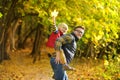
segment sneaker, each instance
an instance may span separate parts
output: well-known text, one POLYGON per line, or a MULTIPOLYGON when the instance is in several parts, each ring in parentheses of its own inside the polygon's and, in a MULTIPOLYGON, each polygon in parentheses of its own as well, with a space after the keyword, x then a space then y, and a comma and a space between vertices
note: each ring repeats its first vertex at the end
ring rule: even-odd
POLYGON ((52 78, 55 79, 55 75, 53 75, 52 78))
POLYGON ((72 67, 71 68, 68 64, 64 64, 63 67, 64 70, 71 71, 76 71, 76 69, 72 67))
POLYGON ((50 59, 51 57, 53 56, 49 53, 47 54, 50 59))

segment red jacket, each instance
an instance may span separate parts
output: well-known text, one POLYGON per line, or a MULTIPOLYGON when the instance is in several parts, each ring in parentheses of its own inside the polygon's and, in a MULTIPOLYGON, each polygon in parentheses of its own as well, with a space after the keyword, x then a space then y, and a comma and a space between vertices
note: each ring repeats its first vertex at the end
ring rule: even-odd
POLYGON ((62 32, 58 30, 57 32, 52 32, 46 44, 47 47, 55 48, 54 47, 56 39, 63 35, 63 33, 62 32))

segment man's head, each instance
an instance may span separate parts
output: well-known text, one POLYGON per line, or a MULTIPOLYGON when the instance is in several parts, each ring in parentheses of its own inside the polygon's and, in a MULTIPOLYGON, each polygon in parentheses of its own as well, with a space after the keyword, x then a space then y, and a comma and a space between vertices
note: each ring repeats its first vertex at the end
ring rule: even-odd
POLYGON ((68 25, 64 23, 59 23, 58 26, 58 31, 59 29, 62 33, 66 33, 68 29, 68 25))
POLYGON ((75 27, 73 31, 76 36, 80 39, 83 35, 85 30, 85 28, 81 26, 76 26, 78 27, 75 27))

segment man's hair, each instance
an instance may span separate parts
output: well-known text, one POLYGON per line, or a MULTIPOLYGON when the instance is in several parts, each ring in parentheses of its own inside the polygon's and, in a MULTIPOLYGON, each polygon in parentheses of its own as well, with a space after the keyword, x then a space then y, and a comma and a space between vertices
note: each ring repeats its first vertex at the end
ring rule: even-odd
POLYGON ((76 30, 78 28, 80 28, 84 30, 86 29, 82 26, 77 26, 73 29, 76 30))

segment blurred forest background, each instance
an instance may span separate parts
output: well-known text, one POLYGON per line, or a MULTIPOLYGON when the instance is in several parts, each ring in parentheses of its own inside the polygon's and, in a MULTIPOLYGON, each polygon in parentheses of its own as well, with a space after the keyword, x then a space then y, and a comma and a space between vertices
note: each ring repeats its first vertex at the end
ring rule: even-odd
MULTIPOLYGON (((73 28, 78 25, 82 25, 85 26, 86 30, 84 35, 82 39, 78 42, 78 46, 77 51, 75 57, 75 59, 82 59, 87 62, 88 61, 92 60, 92 62, 100 60, 103 61, 104 68, 105 72, 101 73, 102 79, 100 77, 100 80, 111 80, 115 79, 116 80, 120 80, 120 0, 0 0, 0 60, 1 66, 3 65, 4 61, 8 60, 8 61, 16 57, 15 54, 11 57, 11 53, 21 54, 17 51, 28 49, 30 50, 27 55, 31 55, 33 60, 31 63, 35 63, 37 59, 37 57, 41 57, 42 51, 45 51, 45 43, 47 40, 51 32, 51 28, 53 24, 51 13, 55 10, 58 11, 58 15, 56 18, 56 24, 60 24, 58 23, 63 22, 68 23, 69 29, 68 33, 70 33, 73 28)), ((71 80, 81 80, 81 78, 75 78, 71 80)), ((99 80, 99 78, 96 79, 92 78, 94 80, 99 80)), ((7 80, 14 80, 12 79, 4 79, 7 80)), ((98 71, 100 70, 98 67, 98 71)), ((89 76, 88 73, 87 76, 89 76)))

